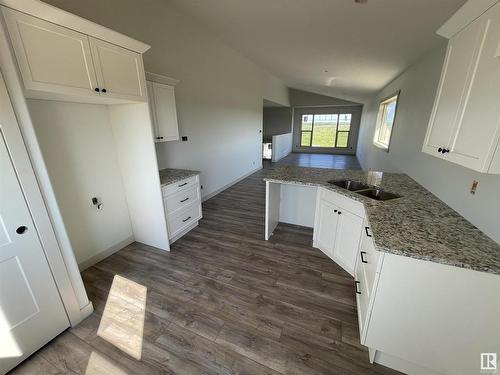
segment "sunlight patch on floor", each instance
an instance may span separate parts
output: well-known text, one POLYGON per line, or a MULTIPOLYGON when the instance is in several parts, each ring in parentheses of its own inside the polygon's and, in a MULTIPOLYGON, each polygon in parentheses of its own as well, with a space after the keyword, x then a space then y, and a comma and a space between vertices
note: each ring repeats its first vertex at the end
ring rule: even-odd
POLYGON ((100 375, 104 374, 123 375, 127 375, 127 373, 104 357, 93 351, 90 356, 85 373, 85 375, 100 375))
POLYGON ((97 334, 99 336, 136 359, 141 359, 145 313, 146 304, 147 288, 142 285, 118 275, 115 275, 106 303, 97 334))

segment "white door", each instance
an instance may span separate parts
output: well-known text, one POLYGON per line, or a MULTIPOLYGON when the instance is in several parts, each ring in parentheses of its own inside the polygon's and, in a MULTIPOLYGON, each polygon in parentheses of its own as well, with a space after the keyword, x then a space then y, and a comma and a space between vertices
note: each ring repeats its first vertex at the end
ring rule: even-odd
POLYGON ((69 322, 32 220, 14 169, 0 124, 0 314, 0 373, 5 373, 64 330, 69 327, 69 322))
POLYGON ((339 213, 337 236, 333 254, 334 256, 334 260, 353 276, 356 258, 359 248, 363 224, 363 220, 360 216, 355 215, 348 211, 344 210, 340 210, 339 213))
POLYGON ((333 251, 336 241, 337 225, 339 216, 338 213, 339 208, 329 202, 324 200, 320 200, 318 213, 315 222, 314 232, 315 242, 318 247, 329 256, 333 258, 333 251))
POLYGON ((101 91, 101 96, 106 97, 135 101, 146 101, 146 93, 145 74, 141 54, 129 50, 104 41, 89 37, 92 53, 93 60, 95 65, 99 87, 101 91))
POLYGON ((155 111, 155 118, 157 125, 159 141, 170 141, 179 139, 178 125, 177 118, 175 96, 173 86, 166 85, 155 82, 153 82, 154 101, 155 111))
POLYGON ((97 79, 92 60, 88 36, 77 32, 25 14, 8 8, 2 7, 5 18, 24 84, 27 90, 46 91, 56 92, 66 94, 87 95, 100 95, 94 90, 97 86, 97 79))
POLYGON ((444 156, 438 152, 438 148, 446 148, 448 147, 460 115, 460 110, 467 95, 467 91, 471 80, 471 73, 474 69, 474 64, 477 58, 478 52, 485 29, 485 24, 482 22, 475 22, 465 29, 450 39, 436 98, 427 133, 423 151, 436 156, 444 156))

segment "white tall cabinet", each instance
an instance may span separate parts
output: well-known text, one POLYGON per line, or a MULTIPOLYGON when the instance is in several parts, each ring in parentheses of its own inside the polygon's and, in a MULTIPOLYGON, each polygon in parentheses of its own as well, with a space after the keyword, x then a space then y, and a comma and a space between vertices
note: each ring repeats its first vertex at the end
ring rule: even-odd
POLYGON ((426 153, 480 172, 496 174, 500 173, 500 108, 497 101, 500 96, 500 4, 496 4, 481 16, 450 38, 436 97, 422 151, 426 153))
POLYGON ((162 142, 179 140, 179 135, 175 95, 175 86, 179 81, 171 78, 147 72, 147 86, 150 109, 152 119, 154 142, 162 142))

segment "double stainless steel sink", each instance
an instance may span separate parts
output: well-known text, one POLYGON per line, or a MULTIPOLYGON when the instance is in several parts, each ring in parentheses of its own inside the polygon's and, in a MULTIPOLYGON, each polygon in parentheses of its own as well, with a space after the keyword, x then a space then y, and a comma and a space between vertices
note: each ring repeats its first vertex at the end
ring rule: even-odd
POLYGON ((377 187, 372 186, 356 181, 344 179, 345 180, 334 180, 328 181, 328 183, 336 186, 356 193, 370 198, 376 200, 385 201, 402 197, 400 195, 385 191, 377 187))

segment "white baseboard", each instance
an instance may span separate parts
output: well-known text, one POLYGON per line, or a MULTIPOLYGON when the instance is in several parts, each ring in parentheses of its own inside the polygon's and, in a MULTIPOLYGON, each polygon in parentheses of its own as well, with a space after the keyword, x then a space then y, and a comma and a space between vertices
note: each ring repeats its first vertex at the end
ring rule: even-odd
POLYGON ((97 263, 118 251, 127 246, 135 241, 134 236, 130 236, 124 240, 117 243, 109 248, 104 250, 82 262, 78 263, 79 270, 81 272, 97 263))
POLYGON ((207 195, 203 197, 202 198, 202 202, 204 202, 209 199, 213 197, 230 187, 244 179, 256 172, 262 169, 262 165, 242 176, 228 184, 207 195))

